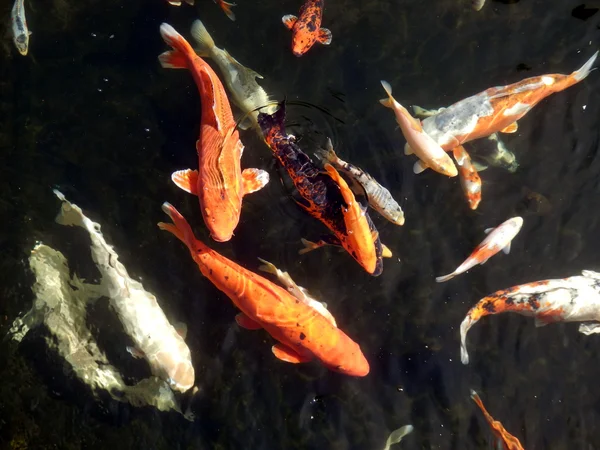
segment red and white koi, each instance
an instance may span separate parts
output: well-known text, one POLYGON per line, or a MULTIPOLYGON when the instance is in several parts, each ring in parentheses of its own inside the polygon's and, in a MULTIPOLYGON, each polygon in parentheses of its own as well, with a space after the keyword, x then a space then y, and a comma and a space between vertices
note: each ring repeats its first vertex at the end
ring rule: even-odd
POLYGON ((298 17, 290 14, 282 17, 282 22, 288 29, 292 31, 292 51, 295 56, 299 57, 304 54, 317 42, 323 45, 330 45, 332 38, 332 34, 329 29, 321 27, 322 17, 324 4, 324 0, 306 0, 300 10, 298 17))
POLYGON ((29 44, 29 37, 32 33, 28 29, 25 15, 24 0, 15 0, 11 13, 11 20, 13 39, 15 46, 21 55, 27 55, 29 44))
POLYGON ((466 260, 453 272, 444 276, 437 277, 436 280, 439 283, 447 281, 479 264, 483 264, 490 258, 501 250, 509 254, 512 240, 519 232, 523 224, 523 218, 516 216, 504 222, 496 228, 489 228, 484 231, 488 236, 480 243, 466 260))
POLYGON ((419 173, 428 168, 430 168, 441 174, 451 177, 457 176, 458 171, 452 160, 434 139, 426 133, 421 125, 420 121, 411 116, 409 112, 399 103, 392 97, 392 89, 389 83, 382 80, 381 83, 389 98, 379 100, 381 104, 393 110, 395 114, 396 119, 407 142, 405 149, 405 154, 410 154, 414 153, 419 159, 415 164, 413 169, 414 173, 419 173))
POLYGON ((472 163, 469 155, 462 145, 454 148, 453 152, 458 168, 460 182, 470 207, 473 210, 477 209, 482 197, 482 181, 477 171, 472 163))
POLYGON ((580 276, 574 276, 562 279, 555 279, 532 282, 497 291, 485 297, 470 309, 460 326, 461 346, 461 360, 463 364, 468 364, 469 360, 466 343, 466 339, 469 329, 483 317, 489 315, 507 312, 513 312, 530 317, 534 317, 536 328, 555 322, 583 322, 579 327, 579 332, 586 335, 600 333, 600 273, 588 270, 584 270, 580 276))

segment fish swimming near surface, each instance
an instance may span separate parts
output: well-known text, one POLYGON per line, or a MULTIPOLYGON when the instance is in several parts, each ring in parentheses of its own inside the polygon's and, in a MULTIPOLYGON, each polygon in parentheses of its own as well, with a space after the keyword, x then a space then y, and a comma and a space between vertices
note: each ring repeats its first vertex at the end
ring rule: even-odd
POLYGON ((511 242, 520 230, 523 224, 523 219, 517 216, 507 220, 497 227, 485 229, 485 233, 489 235, 480 243, 466 260, 453 272, 444 276, 437 277, 436 280, 439 283, 447 281, 479 264, 483 264, 490 258, 501 250, 508 254, 510 251, 511 242))
MULTIPOLYGON (((332 141, 328 138, 325 149, 317 150, 316 155, 321 161, 329 163, 360 185, 368 200, 370 206, 386 219, 397 225, 403 225, 405 222, 404 212, 388 190, 380 184, 370 175, 358 167, 344 161, 338 157, 333 148, 332 141)), ((355 188, 352 188, 354 194, 359 194, 355 188)))
POLYGON ((295 137, 285 132, 285 105, 283 101, 276 112, 271 115, 260 113, 258 118, 265 140, 278 160, 288 173, 302 199, 296 203, 328 227, 334 233, 328 243, 340 245, 370 274, 374 276, 380 275, 383 269, 382 255, 383 251, 378 232, 367 213, 357 201, 349 187, 332 166, 324 173, 296 143, 295 137))
POLYGON ((324 0, 306 0, 300 10, 298 17, 290 14, 282 17, 282 22, 288 29, 292 31, 292 51, 295 56, 299 57, 304 54, 317 42, 323 45, 330 45, 332 38, 332 34, 329 29, 321 27, 322 17, 324 4, 324 0))
POLYGON ((415 164, 413 169, 414 173, 420 173, 428 168, 447 176, 453 177, 458 175, 458 171, 452 160, 442 148, 424 131, 420 121, 411 116, 409 112, 402 105, 396 101, 392 95, 392 89, 389 83, 382 80, 381 83, 389 98, 379 100, 381 104, 393 110, 395 114, 396 120, 407 142, 405 149, 405 154, 415 154, 419 159, 415 164))
POLYGON ((483 317, 489 315, 507 312, 514 312, 525 316, 534 317, 536 326, 538 327, 557 322, 582 322, 579 327, 579 332, 586 335, 600 333, 600 273, 588 270, 584 270, 580 276, 573 276, 568 278, 537 281, 497 291, 485 297, 470 309, 460 326, 461 346, 461 359, 464 364, 468 364, 469 360, 466 343, 466 339, 469 329, 483 317))
POLYGON ((269 182, 269 173, 259 169, 249 169, 241 170, 241 158, 244 148, 235 125, 230 105, 224 88, 218 77, 210 66, 196 54, 188 42, 170 25, 163 23, 160 27, 161 35, 166 43, 174 49, 158 56, 162 66, 168 68, 188 68, 196 82, 201 98, 201 115, 200 136, 196 144, 196 148, 199 160, 199 170, 180 170, 172 174, 172 181, 179 187, 189 193, 198 196, 202 215, 213 239, 219 242, 229 241, 239 222, 243 196, 261 189, 269 182))
POLYGON ((489 414, 479 396, 474 390, 471 390, 471 398, 477 405, 479 407, 497 439, 498 445, 493 448, 500 450, 524 450, 524 449, 519 440, 508 432, 500 422, 496 420, 489 414))
POLYGON ((263 77, 254 71, 242 65, 225 50, 216 47, 213 39, 204 25, 199 19, 192 24, 191 33, 197 44, 196 51, 199 56, 211 58, 218 66, 234 103, 247 117, 239 124, 240 128, 245 129, 253 125, 259 130, 257 118, 260 111, 271 114, 275 111, 276 107, 262 87, 257 83, 256 78, 262 79, 263 77))
POLYGON ((20 54, 24 56, 28 54, 29 44, 29 37, 32 33, 28 29, 25 13, 24 0, 15 0, 11 13, 11 20, 13 39, 15 45, 20 54))
POLYGON ((301 300, 283 288, 227 259, 196 239, 187 221, 172 205, 165 203, 162 210, 169 215, 173 223, 159 223, 158 227, 173 234, 186 245, 202 273, 206 277, 220 290, 225 293, 241 311, 236 317, 236 322, 243 328, 254 330, 263 328, 275 339, 280 342, 272 346, 272 351, 278 359, 292 363, 304 363, 318 358, 328 369, 352 376, 366 376, 369 371, 369 365, 359 346, 317 309, 301 300))
POLYGON ((106 243, 100 229, 100 225, 87 218, 79 207, 69 202, 60 191, 54 190, 55 195, 63 202, 61 210, 56 219, 57 223, 68 226, 77 226, 87 230, 91 239, 91 249, 92 257, 102 276, 101 286, 110 300, 110 304, 126 331, 136 346, 128 349, 133 356, 145 358, 154 375, 168 382, 174 390, 185 392, 193 386, 195 377, 189 349, 184 340, 184 331, 179 332, 171 325, 157 301, 155 296, 145 290, 141 283, 131 278, 112 247, 106 243))
POLYGON ((569 75, 557 74, 550 74, 528 78, 510 85, 490 88, 480 93, 462 100, 423 120, 422 125, 425 132, 438 144, 445 150, 449 151, 457 146, 476 139, 488 136, 495 132, 514 133, 518 130, 517 121, 521 118, 543 99, 552 94, 563 90, 585 79, 589 74, 598 55, 598 50, 580 69, 569 75))
POLYGON ((458 167, 459 177, 462 188, 471 209, 476 210, 482 198, 482 182, 480 177, 471 160, 469 155, 463 146, 458 146, 453 149, 453 154, 458 167))

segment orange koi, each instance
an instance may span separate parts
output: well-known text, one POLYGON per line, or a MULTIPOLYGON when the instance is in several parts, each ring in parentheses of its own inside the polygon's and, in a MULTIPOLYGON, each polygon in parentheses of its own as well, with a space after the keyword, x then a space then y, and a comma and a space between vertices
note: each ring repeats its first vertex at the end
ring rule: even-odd
POLYGON ((585 79, 591 71, 599 52, 597 51, 580 69, 568 75, 558 74, 551 74, 528 78, 510 85, 490 88, 480 93, 462 100, 423 120, 422 125, 425 132, 433 138, 443 149, 449 151, 457 146, 476 139, 488 136, 496 132, 513 133, 517 131, 517 121, 521 118, 543 99, 552 94, 563 90, 585 79))
POLYGON ((582 322, 579 327, 579 332, 586 335, 600 333, 600 273, 584 269, 581 276, 573 276, 569 278, 537 281, 497 291, 490 295, 485 297, 470 309, 460 326, 461 346, 461 359, 464 364, 468 364, 469 360, 466 344, 466 339, 469 329, 483 317, 489 315, 507 312, 513 312, 526 316, 531 316, 535 318, 535 325, 538 327, 557 322, 582 322))
POLYGON ((169 215, 173 223, 158 223, 159 228, 172 233, 187 246, 202 274, 206 277, 220 290, 227 295, 241 312, 236 317, 236 321, 241 327, 254 330, 263 328, 275 339, 280 342, 272 347, 272 351, 278 359, 292 363, 301 363, 310 361, 315 358, 321 361, 328 369, 352 376, 366 376, 369 372, 369 365, 358 344, 349 337, 317 309, 265 278, 242 267, 211 249, 195 237, 187 221, 171 204, 163 203, 162 210, 169 215))
POLYGON ((497 438, 503 450, 524 450, 524 449, 519 440, 508 432, 499 421, 497 421, 489 414, 479 396, 474 390, 471 390, 471 397, 481 410, 486 420, 492 429, 493 433, 497 438))
POLYGON ((470 156, 462 145, 453 148, 453 154, 458 166, 458 172, 461 184, 470 207, 473 210, 477 209, 482 197, 481 191, 482 187, 482 181, 477 171, 473 165, 470 156))
POLYGON ((196 148, 199 160, 199 170, 180 170, 172 174, 172 181, 183 190, 198 197, 203 218, 214 240, 221 242, 231 239, 240 217, 243 196, 261 189, 269 182, 268 172, 254 168, 241 170, 241 158, 244 147, 240 139, 224 87, 211 67, 196 54, 188 42, 170 25, 163 23, 160 28, 163 40, 174 49, 159 55, 159 61, 164 68, 185 68, 189 69, 197 85, 202 101, 200 136, 196 144, 196 148))
POLYGON ((383 269, 383 250, 378 233, 367 212, 358 205, 352 192, 346 183, 332 166, 325 174, 312 161, 295 142, 295 138, 285 133, 285 106, 282 101, 279 108, 273 115, 259 114, 258 121, 267 144, 291 178, 302 200, 296 202, 312 216, 324 223, 333 233, 335 238, 330 239, 328 243, 342 246, 366 271, 374 276, 380 275, 383 269))
POLYGON ((290 14, 282 17, 282 22, 288 29, 292 31, 292 51, 295 56, 299 57, 306 53, 317 41, 323 45, 330 45, 332 38, 332 33, 328 28, 321 28, 324 0, 306 0, 299 12, 299 17, 290 14))

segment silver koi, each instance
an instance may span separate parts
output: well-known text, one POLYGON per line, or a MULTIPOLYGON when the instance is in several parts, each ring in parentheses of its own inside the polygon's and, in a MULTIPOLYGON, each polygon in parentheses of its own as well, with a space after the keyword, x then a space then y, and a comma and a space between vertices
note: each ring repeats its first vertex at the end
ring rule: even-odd
POLYGON ((28 29, 25 15, 24 0, 15 0, 11 13, 11 19, 13 39, 15 46, 21 55, 28 55, 29 37, 32 33, 28 29))

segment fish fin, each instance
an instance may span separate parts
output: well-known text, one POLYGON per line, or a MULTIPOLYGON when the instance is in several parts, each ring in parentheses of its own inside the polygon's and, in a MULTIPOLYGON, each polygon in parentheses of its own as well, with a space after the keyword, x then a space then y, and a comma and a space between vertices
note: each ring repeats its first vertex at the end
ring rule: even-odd
POLYGON ((184 339, 186 338, 188 329, 187 325, 183 322, 178 322, 174 324, 174 327, 177 333, 178 334, 184 339))
POLYGON ((246 195, 257 191, 263 188, 269 181, 269 176, 268 172, 260 169, 252 168, 247 168, 242 171, 243 185, 243 194, 246 195))
POLYGON ((416 174, 419 174, 426 170, 428 167, 429 166, 422 161, 423 160, 419 160, 414 164, 413 168, 413 172, 416 174))
POLYGON ((169 223, 159 222, 157 225, 161 230, 170 232, 172 234, 176 237, 183 242, 185 242, 185 238, 182 232, 173 224, 169 223))
POLYGON ((479 263, 479 265, 483 265, 490 259, 488 258, 486 259, 485 259, 479 263))
POLYGON ((390 446, 401 442, 403 438, 412 432, 414 428, 412 425, 406 425, 402 427, 391 432, 386 442, 384 450, 389 450, 390 446))
POLYGON ((177 0, 168 0, 168 3, 173 6, 181 6, 181 1, 177 0))
POLYGON ((579 327, 579 332, 585 335, 595 334, 600 333, 600 323, 581 323, 579 327))
POLYGON ((549 322, 545 321, 536 317, 534 319, 534 323, 536 327, 542 327, 548 325, 549 322))
POLYGON ((518 129, 518 125, 516 121, 510 124, 506 127, 503 129, 499 131, 502 133, 515 133, 518 129))
POLYGON ((391 251, 386 245, 382 244, 382 257, 387 258, 391 258, 393 255, 391 251))
POLYGON ((511 247, 511 243, 509 242, 502 250, 506 255, 510 254, 511 247))
POLYGON ((486 234, 490 234, 489 233, 494 230, 493 226, 492 228, 488 228, 484 230, 485 235, 486 234))
POLYGON ((260 324, 243 313, 239 313, 235 316, 235 320, 237 324, 241 327, 245 329, 252 330, 257 330, 263 328, 260 324))
POLYGON ((480 172, 485 170, 488 169, 489 166, 486 165, 478 162, 472 161, 472 164, 474 168, 477 172, 480 172))
POLYGON ((193 195, 198 195, 198 179, 199 175, 197 170, 186 169, 174 172, 171 176, 173 183, 181 189, 193 195))
POLYGON ((405 155, 409 155, 414 154, 414 152, 410 145, 409 146, 408 142, 407 142, 404 147, 404 153, 405 155))
POLYGON ((277 273, 277 269, 275 265, 259 257, 258 260, 264 264, 260 266, 259 265, 259 270, 276 275, 277 273))
POLYGON ((248 115, 245 115, 241 121, 239 121, 237 126, 242 130, 246 130, 251 128, 253 125, 253 123, 251 119, 248 115))
POLYGON ((320 28, 320 29, 317 36, 317 41, 323 45, 330 45, 332 41, 332 34, 330 30, 326 28, 320 28))
POLYGON ((142 352, 139 348, 131 346, 127 346, 126 348, 127 352, 131 354, 131 356, 135 358, 136 359, 144 358, 145 356, 144 352, 142 352))
POLYGON ((272 351, 275 356, 279 359, 286 362, 297 364, 311 361, 311 357, 302 356, 293 350, 286 346, 280 343, 278 343, 272 347, 272 351))
POLYGON ((183 242, 194 256, 209 251, 209 248, 202 242, 197 239, 196 238, 187 220, 168 202, 164 202, 161 208, 171 219, 174 222, 169 224, 161 222, 157 226, 162 230, 170 232, 183 242))
POLYGON ((444 276, 436 277, 436 282, 440 283, 445 282, 455 277, 456 274, 454 272, 444 276))
POLYGON ((195 20, 192 25, 191 30, 191 34, 195 41, 197 45, 196 49, 196 53, 200 56, 209 56, 212 50, 216 46, 213 39, 202 22, 199 20, 195 20))
POLYGON ((392 88, 390 84, 386 81, 384 80, 380 80, 381 83, 389 98, 381 99, 378 101, 384 106, 392 109, 393 105, 392 88))
POLYGON ((296 23, 298 19, 298 17, 294 15, 290 14, 282 16, 282 23, 290 30, 293 28, 296 23))
MULTIPOLYGON (((237 5, 234 3, 227 2, 223 0, 220 0, 218 3, 221 8, 230 20, 235 21, 236 19, 235 15, 232 10, 232 7, 237 5)), ((217 3, 216 0, 215 3, 217 3)))
POLYGON ((597 51, 581 68, 571 74, 571 75, 576 81, 580 81, 587 77, 592 70, 592 66, 594 63, 599 53, 599 51, 597 51))
POLYGON ((301 255, 317 249, 323 246, 321 245, 305 239, 301 237, 301 241, 304 246, 304 247, 297 253, 301 255))
POLYGON ((187 68, 187 60, 184 54, 177 50, 167 51, 160 54, 158 58, 160 63, 163 68, 179 69, 183 69, 187 68))
POLYGON ((331 139, 327 137, 327 141, 325 147, 325 148, 320 149, 315 152, 315 156, 323 162, 334 162, 339 159, 337 155, 334 150, 331 139))

